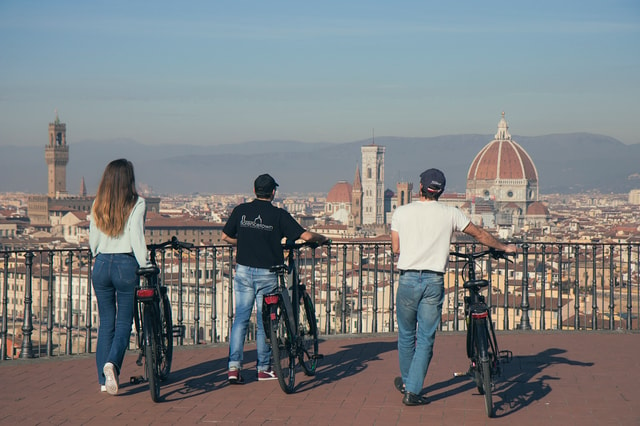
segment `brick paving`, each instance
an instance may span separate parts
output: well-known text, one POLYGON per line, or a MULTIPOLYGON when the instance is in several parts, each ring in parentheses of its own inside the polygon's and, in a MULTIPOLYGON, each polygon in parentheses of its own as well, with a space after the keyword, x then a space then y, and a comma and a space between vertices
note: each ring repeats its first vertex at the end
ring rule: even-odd
POLYGON ((321 341, 320 350, 325 356, 315 377, 307 377, 300 371, 296 376, 296 393, 285 395, 276 381, 258 382, 255 376, 255 345, 245 345, 245 385, 226 384, 227 345, 209 345, 175 348, 172 373, 161 389, 161 401, 153 404, 146 384, 129 385, 128 377, 142 373, 142 368, 135 365, 135 354, 129 353, 125 359, 119 395, 111 396, 99 392, 93 354, 43 359, 3 361, 0 365, 0 424, 15 425, 179 425, 202 424, 231 425, 480 425, 488 424, 551 425, 640 425, 640 334, 620 332, 512 332, 497 335, 501 346, 513 352, 513 361, 506 365, 494 392, 495 418, 489 420, 484 413, 483 399, 467 377, 453 377, 453 371, 466 371, 465 340, 463 333, 443 333, 438 335, 424 391, 430 402, 427 406, 405 407, 393 383, 398 367, 395 335, 390 334, 362 337, 332 336, 321 341))

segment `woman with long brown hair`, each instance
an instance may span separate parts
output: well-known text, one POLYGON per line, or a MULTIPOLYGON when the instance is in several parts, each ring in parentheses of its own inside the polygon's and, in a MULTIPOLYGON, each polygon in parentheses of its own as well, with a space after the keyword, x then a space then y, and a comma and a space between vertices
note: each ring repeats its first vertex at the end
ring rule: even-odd
POLYGON ((96 356, 99 383, 102 391, 114 395, 118 392, 120 371, 129 342, 134 312, 134 290, 139 281, 136 271, 138 267, 148 265, 148 255, 144 235, 144 224, 146 209, 145 201, 136 191, 133 164, 125 158, 111 161, 105 168, 92 208, 90 218, 90 248, 95 259, 92 274, 92 281, 97 301, 100 320, 96 356))

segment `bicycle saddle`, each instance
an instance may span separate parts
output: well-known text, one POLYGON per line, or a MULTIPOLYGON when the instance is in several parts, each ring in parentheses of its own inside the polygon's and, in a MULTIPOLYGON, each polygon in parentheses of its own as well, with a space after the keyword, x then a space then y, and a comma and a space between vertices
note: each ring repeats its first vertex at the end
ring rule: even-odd
POLYGON ((158 267, 154 265, 150 265, 150 266, 141 267, 137 269, 136 273, 140 276, 145 275, 143 276, 155 275, 159 274, 160 271, 158 267))
POLYGON ((463 287, 467 289, 472 288, 483 288, 488 286, 489 284, 488 280, 482 279, 478 280, 474 280, 468 281, 463 284, 463 287))

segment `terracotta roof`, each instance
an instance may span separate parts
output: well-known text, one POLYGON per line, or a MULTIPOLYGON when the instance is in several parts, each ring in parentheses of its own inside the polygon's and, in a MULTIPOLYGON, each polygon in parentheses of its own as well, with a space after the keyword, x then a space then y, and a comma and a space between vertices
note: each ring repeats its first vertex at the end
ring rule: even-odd
POLYGON ((340 181, 333 186, 329 192, 327 196, 326 203, 351 203, 352 185, 345 181, 340 181))

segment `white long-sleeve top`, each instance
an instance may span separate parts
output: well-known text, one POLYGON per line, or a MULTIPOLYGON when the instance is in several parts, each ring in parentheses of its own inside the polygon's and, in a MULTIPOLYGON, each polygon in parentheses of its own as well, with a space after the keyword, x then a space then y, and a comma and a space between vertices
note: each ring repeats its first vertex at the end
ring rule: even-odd
POLYGON ((96 225, 91 214, 90 216, 90 227, 89 238, 90 248, 94 257, 101 253, 107 254, 128 253, 133 253, 140 267, 149 265, 148 256, 144 233, 144 226, 146 207, 145 200, 139 196, 136 203, 130 213, 124 228, 123 233, 115 237, 111 237, 102 232, 96 225))

